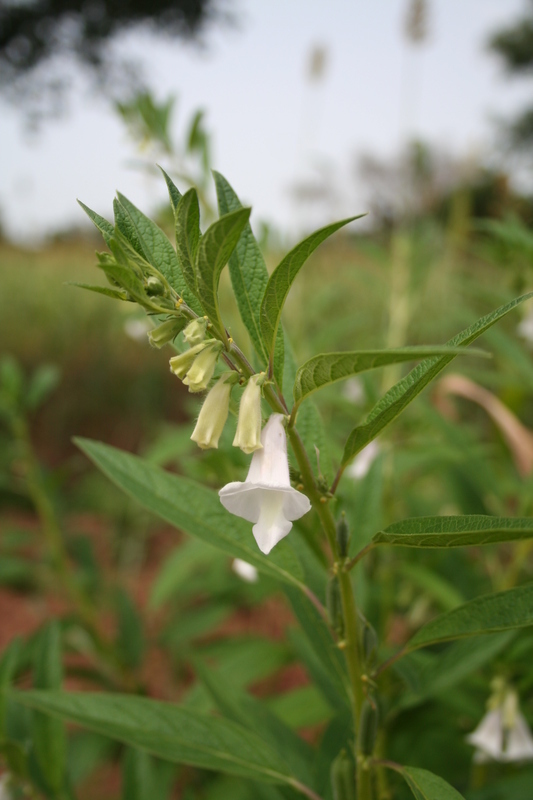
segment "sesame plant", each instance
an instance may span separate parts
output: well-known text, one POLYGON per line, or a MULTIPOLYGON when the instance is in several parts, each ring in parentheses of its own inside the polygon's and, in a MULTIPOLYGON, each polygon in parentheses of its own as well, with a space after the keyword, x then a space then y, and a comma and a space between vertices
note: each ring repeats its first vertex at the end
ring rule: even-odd
MULTIPOLYGON (((169 347, 171 372, 198 398, 198 417, 189 435, 202 451, 216 449, 237 415, 233 445, 249 457, 248 472, 214 489, 191 478, 163 470, 151 462, 96 441, 79 439, 77 445, 106 476, 143 506, 198 541, 237 561, 240 569, 255 571, 281 587, 301 628, 300 655, 310 677, 333 711, 312 745, 261 700, 212 674, 206 664, 190 658, 217 714, 199 710, 191 703, 167 703, 130 691, 96 693, 60 690, 56 672, 47 684, 54 635, 39 644, 43 678, 38 689, 10 691, 10 702, 34 711, 48 739, 48 758, 52 765, 65 731, 56 721, 73 723, 159 759, 234 776, 250 788, 250 796, 274 800, 302 796, 317 800, 384 800, 410 792, 418 800, 455 800, 462 790, 427 769, 394 760, 390 751, 390 733, 402 709, 413 707, 413 674, 430 694, 433 682, 446 690, 446 677, 485 663, 509 644, 514 631, 533 625, 533 582, 471 598, 426 621, 397 648, 384 639, 384 624, 359 587, 370 579, 364 572, 369 561, 390 550, 474 548, 533 540, 533 519, 482 515, 428 516, 397 521, 362 541, 351 505, 343 502, 343 476, 352 463, 457 356, 485 354, 468 346, 533 294, 523 295, 487 314, 442 345, 319 353, 298 366, 282 324, 284 303, 306 260, 321 243, 359 218, 353 217, 321 228, 296 245, 269 274, 249 223, 250 215, 224 177, 214 172, 220 217, 202 233, 197 190, 182 193, 164 172, 175 221, 176 248, 160 228, 120 194, 114 203, 115 225, 83 206, 103 237, 108 249, 96 257, 109 285, 83 287, 119 301, 138 304, 154 322, 148 337, 154 348, 169 347), (360 374, 409 362, 419 363, 382 395, 365 419, 346 431, 342 458, 333 467, 319 408, 320 390, 360 374), (247 336, 237 342, 221 311, 219 283, 228 264, 233 302, 247 336), (442 656, 448 669, 437 669, 435 656, 442 656)), ((533 742, 514 687, 500 676, 494 680, 487 715, 470 735, 478 766, 487 761, 521 761, 533 758, 533 742)), ((70 799, 72 791, 57 769, 56 781, 46 796, 70 799)), ((9 668, 4 663, 0 681, 9 684, 9 668)))

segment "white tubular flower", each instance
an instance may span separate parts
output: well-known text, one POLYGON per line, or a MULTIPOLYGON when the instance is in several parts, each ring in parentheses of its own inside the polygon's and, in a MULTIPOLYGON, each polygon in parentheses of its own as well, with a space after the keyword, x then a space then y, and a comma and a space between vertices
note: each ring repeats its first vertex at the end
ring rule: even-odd
POLYGON ((229 413, 229 401, 235 373, 226 372, 217 382, 207 395, 202 407, 194 430, 190 438, 194 441, 203 449, 218 448, 218 443, 229 413))
POLYGON ((259 576, 258 570, 252 565, 241 559, 237 558, 232 561, 232 569, 234 573, 244 581, 248 583, 257 583, 259 576))
POLYGON ((272 414, 263 430, 261 438, 263 449, 254 452, 246 481, 229 483, 219 491, 221 501, 225 508, 232 513, 254 523, 253 533, 260 550, 267 555, 276 544, 290 532, 293 521, 300 518, 310 510, 311 504, 307 496, 292 488, 290 482, 285 429, 283 423, 284 417, 280 414, 272 414))
POLYGON ((214 373, 217 361, 222 348, 222 343, 214 339, 211 339, 190 349, 192 351, 199 347, 201 349, 182 382, 189 387, 189 391, 195 393, 200 392, 206 389, 214 373))
POLYGON ((188 344, 192 346, 196 345, 202 342, 206 339, 206 334, 207 318, 198 318, 191 321, 184 330, 183 335, 188 344))
POLYGON ((496 688, 488 703, 489 709, 476 729, 467 736, 467 741, 475 747, 474 762, 481 763, 492 760, 503 762, 533 760, 533 736, 525 719, 519 710, 517 693, 503 685, 498 678, 494 683, 496 688))
POLYGON ((261 385, 264 375, 260 373, 251 376, 245 388, 241 397, 239 408, 238 422, 236 432, 233 442, 233 446, 239 447, 245 454, 250 454, 262 448, 261 437, 261 385))
POLYGON ((201 343, 193 347, 186 351, 171 358, 169 362, 171 371, 179 378, 183 380, 186 376, 194 361, 199 354, 204 349, 205 344, 201 343))

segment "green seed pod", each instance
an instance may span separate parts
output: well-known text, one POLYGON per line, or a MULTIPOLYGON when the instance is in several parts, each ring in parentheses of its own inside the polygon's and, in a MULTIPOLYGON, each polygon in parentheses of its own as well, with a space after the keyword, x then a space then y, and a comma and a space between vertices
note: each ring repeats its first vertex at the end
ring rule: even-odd
POLYGON ((163 283, 155 276, 151 276, 146 279, 145 285, 145 289, 146 293, 150 296, 160 296, 165 294, 165 288, 163 283))
POLYGON ((336 531, 337 545, 340 558, 346 558, 348 554, 350 539, 350 532, 348 524, 346 520, 345 513, 343 512, 337 524, 336 531))
POLYGON ((326 590, 326 605, 330 622, 337 635, 342 638, 344 631, 344 621, 342 607, 342 603, 339 582, 336 575, 333 575, 329 578, 326 590))
POLYGON ((378 730, 379 716, 377 705, 374 701, 370 701, 369 699, 365 699, 362 706, 359 727, 359 749, 363 755, 368 756, 372 754, 375 744, 378 730))
POLYGON ((352 761, 343 748, 333 762, 331 769, 331 782, 334 800, 355 800, 355 769, 352 761))

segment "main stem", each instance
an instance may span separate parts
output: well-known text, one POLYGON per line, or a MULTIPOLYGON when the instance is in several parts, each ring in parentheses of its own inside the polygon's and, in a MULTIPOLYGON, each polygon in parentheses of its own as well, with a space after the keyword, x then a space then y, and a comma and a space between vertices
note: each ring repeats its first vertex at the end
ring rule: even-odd
MULTIPOLYGON (((319 491, 307 452, 300 436, 294 425, 295 420, 291 418, 287 431, 300 471, 303 485, 310 500, 319 517, 333 556, 334 567, 339 581, 345 627, 345 634, 343 645, 351 687, 351 700, 356 746, 355 756, 357 765, 356 778, 358 800, 373 800, 372 784, 368 758, 363 755, 359 724, 364 696, 363 681, 364 667, 355 599, 351 579, 343 561, 339 555, 336 534, 336 526, 329 503, 329 498, 319 491)), ((264 392, 265 398, 274 411, 288 415, 286 404, 279 396, 271 384, 265 384, 264 392)), ((230 349, 230 355, 248 378, 252 371, 250 365, 238 347, 232 343, 230 349)))

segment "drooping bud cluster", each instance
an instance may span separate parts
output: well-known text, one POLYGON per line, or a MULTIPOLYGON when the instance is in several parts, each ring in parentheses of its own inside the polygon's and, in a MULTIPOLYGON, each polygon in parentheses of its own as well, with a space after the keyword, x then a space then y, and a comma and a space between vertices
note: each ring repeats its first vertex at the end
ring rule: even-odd
MULTIPOLYGON (((188 386, 190 392, 200 392, 206 389, 214 374, 218 358, 223 348, 223 344, 214 338, 206 339, 207 322, 206 318, 198 318, 191 321, 184 330, 184 337, 190 346, 190 349, 170 359, 170 370, 188 386)), ((156 334, 158 329, 151 333, 156 334)), ((168 323, 164 323, 161 329, 168 323)))

